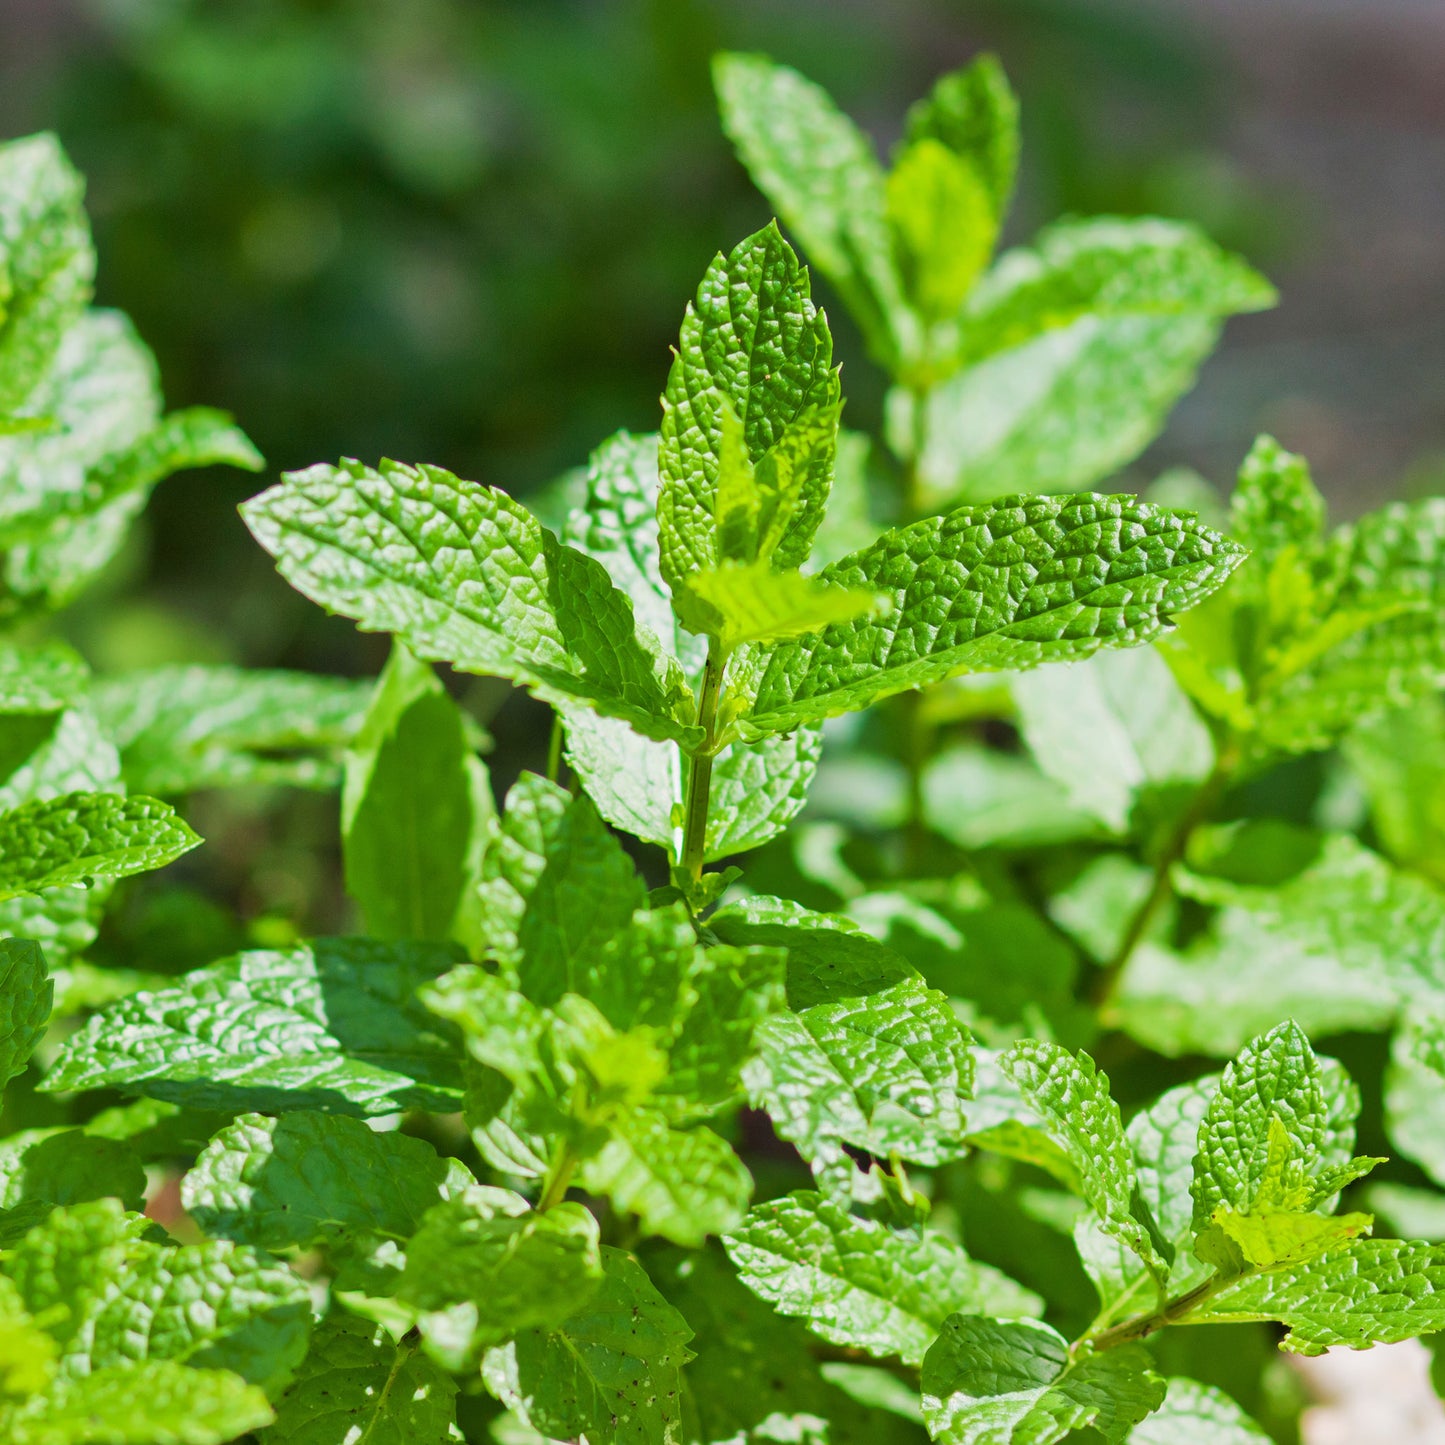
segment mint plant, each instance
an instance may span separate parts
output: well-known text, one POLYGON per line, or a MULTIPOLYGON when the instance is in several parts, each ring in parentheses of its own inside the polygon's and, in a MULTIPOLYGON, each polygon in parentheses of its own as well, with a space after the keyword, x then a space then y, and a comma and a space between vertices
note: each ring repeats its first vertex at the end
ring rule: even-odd
POLYGON ((85 310, 92 259, 75 175, 47 139, 0 148, 0 474, 14 477, 0 661, 0 1315, 0 1425, 17 1445, 568 1441, 631 1445, 881 1441, 1045 1445, 1081 1431, 1141 1445, 1287 1440, 1299 1405, 1269 1357, 1427 1338, 1445 1327, 1445 1225, 1426 1180, 1444 1184, 1439 821, 1416 795, 1444 779, 1435 501, 1390 508, 1331 535, 1304 462, 1261 440, 1219 525, 1163 498, 1078 491, 1140 450, 1230 314, 1269 302, 1268 285, 1191 229, 1157 221, 1072 222, 990 265, 1016 167, 1015 103, 993 61, 945 78, 913 112, 891 173, 815 86, 755 56, 718 61, 725 125, 787 224, 845 300, 891 378, 896 496, 881 507, 865 439, 840 431, 841 377, 807 271, 775 223, 715 258, 684 316, 655 436, 614 435, 541 509, 574 499, 555 529, 510 495, 429 465, 344 460, 286 474, 243 506, 245 523, 299 593, 391 642, 377 682, 188 664, 98 678, 65 642, 59 607, 97 577, 162 473, 211 461, 260 467, 247 440, 215 412, 161 418, 145 352, 120 322, 85 310), (199 844, 166 796, 255 787, 335 789, 348 936, 251 926, 245 948, 186 971, 153 969, 144 948, 95 955, 113 889, 199 844), (483 731, 432 664, 518 685, 552 709, 550 765, 494 795, 483 731), (1360 1070, 1404 1167, 1379 1156, 1362 1087, 1309 1036, 1396 1026, 1389 1065, 1360 1070), (1228 1058, 1201 1078, 1157 1055, 1228 1058), (1288 761, 1330 750, 1306 789, 1288 761), (903 798, 880 825, 877 780, 903 798))

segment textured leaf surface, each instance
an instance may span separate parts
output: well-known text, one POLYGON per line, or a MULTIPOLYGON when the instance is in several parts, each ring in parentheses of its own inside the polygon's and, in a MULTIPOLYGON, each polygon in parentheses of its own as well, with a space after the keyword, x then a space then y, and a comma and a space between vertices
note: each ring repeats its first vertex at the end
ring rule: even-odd
POLYGON ((588 1304, 555 1332, 532 1331, 484 1356, 483 1373, 488 1388, 543 1435, 563 1439, 586 1433, 622 1445, 678 1445, 681 1439, 681 1369, 691 1356, 686 1344, 693 1334, 683 1319, 660 1295, 638 1263, 620 1251, 608 1248, 603 1251, 603 1282, 588 1304))
POLYGON ((400 645, 396 645, 347 759, 342 804, 343 865, 347 890, 360 906, 369 936, 442 940, 453 936, 459 913, 480 872, 482 848, 494 813, 487 771, 474 751, 462 714, 428 664, 418 662, 400 645))
POLYGON ((370 689, 362 682, 274 670, 257 671, 218 666, 185 665, 145 669, 98 680, 89 699, 105 731, 121 749, 126 781, 138 791, 170 796, 203 788, 260 783, 329 786, 339 777, 338 753, 351 740, 366 710, 370 689))
POLYGON ((1118 1107, 1109 1094, 1108 1081, 1086 1054, 1073 1055, 1059 1045, 1027 1039, 1009 1049, 1000 1060, 1003 1070, 1014 1080, 1027 1104, 1037 1113, 1045 1131, 1078 1172, 1082 1194, 1096 1214, 1102 1228, 1136 1254, 1156 1278, 1163 1280, 1167 1272, 1147 1229, 1134 1212, 1134 1199, 1138 1183, 1133 1155, 1126 1139, 1118 1107))
POLYGON ((751 655, 735 684, 755 697, 746 731, 764 734, 866 706, 881 697, 941 680, 956 671, 1014 668, 1085 658, 1103 646, 1127 646, 1150 640, 1168 626, 1169 613, 1194 605, 1220 586, 1242 556, 1239 548, 1186 515, 1168 513, 1127 497, 1035 497, 964 509, 887 533, 872 546, 822 570, 820 578, 843 586, 879 592, 892 604, 887 617, 831 625, 815 636, 751 655))
POLYGON ((41 714, 59 711, 73 701, 85 690, 88 679, 88 668, 78 654, 63 643, 52 643, 41 647, 21 648, 8 643, 0 643, 0 713, 41 714))
MULTIPOLYGON (((32 1204, 65 1205, 115 1196, 128 1208, 140 1208, 146 1191, 146 1178, 140 1160, 124 1142, 90 1135, 77 1128, 43 1128, 17 1131, 0 1142, 0 1209, 17 1212, 32 1204)), ((9 1217, 24 1219, 23 1212, 9 1217)))
POLYGON ((274 1251, 325 1246, 331 1249, 376 1238, 403 1241, 415 1232, 427 1210, 440 1202, 457 1176, 466 1174, 454 1161, 442 1160, 428 1143, 396 1132, 378 1133, 354 1118, 296 1111, 276 1118, 245 1114, 214 1136, 182 1181, 182 1203, 204 1232, 274 1251))
POLYGON ((898 1356, 911 1365, 920 1363, 947 1316, 958 1312, 1003 1315, 1041 1314, 1043 1301, 995 1270, 972 1260, 963 1250, 938 1233, 893 1230, 876 1221, 860 1218, 820 1194, 800 1192, 755 1207, 724 1243, 742 1281, 783 1315, 803 1319, 815 1334, 833 1344, 858 1348, 878 1357, 898 1356))
POLYGON ((26 939, 0 939, 0 1089, 24 1070, 46 1027, 53 1003, 53 984, 48 975, 45 959, 38 944, 26 939))
POLYGON ((630 600, 613 586, 601 564, 565 546, 506 495, 432 467, 385 463, 377 470, 347 462, 294 473, 244 506, 246 521, 289 582, 314 601, 357 622, 365 630, 394 632, 422 659, 449 662, 461 670, 510 678, 549 701, 579 701, 627 721, 651 737, 691 739, 691 701, 676 664, 664 662, 651 635, 637 632, 630 600))
MULTIPOLYGON (((773 224, 713 260, 686 315, 664 397, 659 453, 660 488, 658 503, 661 572, 676 599, 691 573, 714 569, 723 558, 716 518, 726 416, 737 420, 746 464, 759 465, 804 415, 837 404, 839 385, 827 323, 810 299, 807 273, 773 224)), ((796 499, 774 559, 780 568, 793 568, 806 558, 823 511, 831 481, 832 446, 814 450, 804 476, 797 479, 796 499)))
POLYGON ((1137 1424, 1127 1437, 1131 1445, 1266 1445, 1270 1437, 1221 1389, 1184 1378, 1171 1378, 1164 1403, 1153 1413, 1137 1424))
POLYGON ((1149 1358, 1139 1347, 1123 1347, 1069 1362, 1067 1342, 1053 1328, 1036 1321, 1000 1321, 966 1315, 951 1316, 922 1364, 923 1411, 932 1438, 954 1445, 1050 1445, 1074 1431, 1091 1427, 1112 1445, 1127 1438, 1131 1428, 1159 1405, 1165 1394, 1165 1382, 1149 1368, 1149 1358))
POLYGON ((777 642, 817 632, 829 624, 846 622, 879 611, 879 596, 869 591, 824 585, 797 572, 775 573, 762 563, 726 564, 690 575, 685 585, 690 596, 689 611, 703 622, 705 631, 718 637, 728 652, 746 643, 777 642))
POLYGON ((111 793, 76 793, 23 805, 0 815, 0 899, 84 883, 91 879, 123 877, 161 867, 198 845, 201 840, 167 804, 145 797, 121 798, 111 793))
POLYGON ((411 1344, 395 1344, 381 1327, 334 1308, 318 1329, 310 1353, 276 1407, 276 1423, 264 1438, 286 1445, 333 1445, 342 1440, 375 1445, 442 1445, 453 1439, 456 1386, 452 1379, 411 1344))
POLYGON ((351 1114, 382 1114, 409 1107, 449 1111, 460 1102, 460 1079, 454 1040, 415 998, 416 989, 451 967, 455 956, 445 948, 344 939, 319 941, 290 950, 249 952, 193 972, 174 988, 138 994, 101 1013, 68 1040, 44 1084, 50 1090, 111 1087, 204 1108, 320 1109, 351 1114))

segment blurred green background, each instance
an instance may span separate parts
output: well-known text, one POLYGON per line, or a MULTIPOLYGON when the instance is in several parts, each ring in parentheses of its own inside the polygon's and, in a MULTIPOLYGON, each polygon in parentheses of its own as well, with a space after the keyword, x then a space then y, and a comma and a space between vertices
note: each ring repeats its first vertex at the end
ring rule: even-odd
MULTIPOLYGON (((1270 273, 1285 290, 1279 312, 1239 320, 1164 437, 1121 486, 1183 461, 1225 484, 1255 431, 1266 427, 1314 459, 1323 485, 1344 513, 1401 488, 1431 486, 1445 438, 1445 91, 1445 6, 1429 0, 547 0, 0 0, 0 135, 55 129, 87 175, 101 258, 100 301, 127 309, 159 356, 169 401, 231 408, 278 470, 344 454, 432 461, 521 495, 578 461, 615 427, 651 429, 681 311, 710 256, 767 218, 718 129, 708 75, 708 56, 722 46, 765 50, 822 80, 887 149, 908 105, 940 73, 986 47, 998 50, 1024 102, 1024 188, 1009 225, 1014 240, 1063 212, 1154 212, 1196 219, 1270 273)), ((369 672, 382 649, 288 593, 234 514, 255 479, 219 473, 183 475, 162 487, 124 568, 75 620, 100 667, 197 657, 369 672)), ((832 306, 853 427, 875 425, 881 388, 839 306, 832 306)), ((539 748, 538 714, 514 702, 495 720, 502 742, 524 762, 539 748)))

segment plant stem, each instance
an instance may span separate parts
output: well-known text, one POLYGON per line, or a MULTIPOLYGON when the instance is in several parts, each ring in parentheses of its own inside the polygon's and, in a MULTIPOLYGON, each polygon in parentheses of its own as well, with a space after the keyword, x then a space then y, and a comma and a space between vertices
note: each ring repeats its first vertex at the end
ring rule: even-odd
POLYGON ((1168 1301, 1157 1310, 1137 1315, 1085 1339, 1097 1351, 1138 1340, 1181 1320, 1201 1304, 1225 1288, 1238 1282, 1241 1276, 1220 1276, 1216 1275, 1195 1288, 1168 1301))
POLYGON ((547 765, 547 780, 555 784, 559 781, 560 774, 563 739, 563 727, 560 714, 554 713, 549 742, 547 765))
POLYGON ((556 1154, 549 1169, 544 1188, 536 1206, 537 1212, 546 1212, 564 1199, 579 1162, 569 1143, 564 1139, 558 1146, 556 1154))
POLYGON ((700 881, 705 860, 706 834, 713 759, 717 750, 716 715, 728 657, 716 638, 710 640, 698 706, 697 723, 704 733, 703 740, 691 758, 685 801, 684 834, 680 867, 685 876, 694 885, 700 881))
MULTIPOLYGON (((899 698, 908 789, 905 853, 908 870, 915 873, 922 868, 928 845, 927 831, 924 825, 922 773, 931 753, 932 731, 924 716, 922 692, 916 689, 899 698)), ((927 409, 929 389, 920 383, 907 387, 910 404, 910 450, 902 469, 902 519, 905 524, 919 519, 926 512, 921 485, 921 465, 927 441, 927 409)))
POLYGON ((1156 859, 1149 891, 1132 916, 1117 948, 1098 974, 1093 992, 1096 1004, 1102 1008, 1109 1002, 1121 973, 1170 894, 1172 869, 1183 858, 1193 834, 1211 813, 1240 763, 1240 749, 1235 739, 1227 738, 1220 745, 1213 768, 1178 819, 1156 859))

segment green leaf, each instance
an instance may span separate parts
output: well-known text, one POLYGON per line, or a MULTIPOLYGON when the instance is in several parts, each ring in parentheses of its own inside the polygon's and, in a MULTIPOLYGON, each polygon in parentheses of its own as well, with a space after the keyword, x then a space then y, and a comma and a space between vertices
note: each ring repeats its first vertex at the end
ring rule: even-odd
POLYGON ((1190 1318, 1201 1323, 1276 1320, 1290 1327, 1280 1348, 1294 1353, 1317 1354, 1336 1344, 1360 1348, 1375 1343, 1391 1343, 1445 1329, 1445 1248, 1395 1240, 1364 1240, 1290 1268, 1251 1275, 1204 1303, 1190 1318))
POLYGON ((904 146, 886 183, 886 209, 905 290, 915 309, 929 322, 951 318, 990 259, 997 236, 1000 217, 987 180, 975 165, 935 138, 924 136, 904 146))
POLYGON ((1045 1132, 1066 1155, 1078 1173, 1080 1190, 1106 1232, 1136 1254, 1162 1286, 1168 1271, 1146 1224, 1139 1217, 1134 1203, 1139 1185, 1134 1159, 1126 1138, 1118 1107, 1110 1095, 1108 1081, 1086 1053, 1072 1054, 1061 1046, 1038 1040, 1023 1040, 1005 1052, 1000 1061, 1003 1071, 1014 1081, 1027 1104, 1038 1114, 1045 1132))
POLYGON ((417 661, 402 645, 396 644, 348 757, 342 801, 343 864, 347 890, 358 903, 370 936, 442 940, 455 935, 459 911, 468 903, 481 869, 481 854, 494 814, 488 773, 474 751, 463 716, 429 665, 417 661))
POLYGON ((181 1198, 186 1211, 205 1233, 273 1251, 324 1247, 343 1259, 383 1241, 403 1242, 416 1231, 428 1209, 463 1185, 468 1175, 456 1162, 440 1158, 429 1143, 398 1133, 381 1133, 350 1117, 295 1111, 275 1119, 257 1114, 243 1114, 211 1140, 182 1181, 181 1198))
POLYGON ((769 1113, 775 1129, 801 1151, 819 1177, 834 1186, 854 1173, 844 1145, 932 1166, 960 1156, 964 1148, 963 1102, 972 1090, 973 1068, 968 1039, 942 995, 930 988, 901 958, 843 920, 792 908, 770 899, 755 899, 714 913, 708 924, 719 940, 741 946, 782 947, 788 949, 788 998, 791 1010, 766 1018, 756 1032, 758 1055, 743 1070, 750 1096, 769 1113))
POLYGON ((957 1312, 1026 1315, 1042 1314, 1043 1301, 993 1268, 973 1261, 962 1249, 938 1233, 893 1230, 874 1220, 859 1218, 818 1193, 799 1192, 753 1207, 743 1224, 723 1241, 742 1281, 783 1315, 803 1319, 814 1334, 832 1344, 859 1349, 879 1358, 897 1356, 910 1365, 920 1363, 947 1317, 957 1312))
POLYGON ((46 714, 60 711, 75 700, 85 691, 89 677, 89 670, 81 657, 65 644, 53 642, 37 647, 20 648, 7 642, 0 642, 0 714, 46 714))
MULTIPOLYGON (((42 1397, 33 1399, 10 1416, 7 1437, 17 1445, 221 1445, 248 1431, 269 1425, 274 1417, 264 1391, 229 1370, 195 1369, 165 1359, 111 1365, 82 1376, 62 1379, 42 1397)), ((4 1424, 9 1408, 0 1404, 0 1424, 4 1424)))
POLYGON ((1186 224, 1152 219, 1099 219, 1059 223, 1041 234, 1034 249, 1007 252, 973 291, 960 316, 953 360, 961 368, 933 390, 929 402, 920 478, 929 507, 1023 491, 1062 492, 1087 488, 1132 459, 1149 443, 1217 340, 1223 317, 1273 305, 1275 292, 1258 275, 1186 224))
POLYGON ((1098 818, 1114 833, 1126 832, 1137 808, 1166 806, 1208 774, 1215 756, 1210 734, 1159 654, 1150 647, 1102 653, 1086 661, 1038 668, 1011 680, 1023 740, 1044 773, 1061 785, 1069 804, 1098 818))
POLYGON ((139 670, 97 680, 89 700, 104 730, 121 749, 125 777, 131 788, 159 795, 174 795, 206 788, 261 784, 330 787, 339 779, 339 755, 354 736, 366 711, 371 689, 363 682, 275 670, 256 671, 221 666, 178 665, 139 670))
POLYGON ((1133 1345, 1070 1360, 1068 1344, 1052 1327, 1032 1320, 1001 1321, 959 1314, 945 1321, 942 1333, 922 1363, 923 1412, 932 1438, 951 1445, 1050 1445, 1076 1430, 1093 1428, 1111 1445, 1129 1438, 1130 1429, 1160 1405, 1165 1396, 1166 1382, 1152 1371, 1147 1353, 1133 1345))
POLYGON ((49 889, 85 884, 95 878, 117 878, 161 867, 197 846, 202 841, 168 805, 147 797, 122 798, 110 793, 73 792, 50 800, 29 803, 0 814, 0 900, 49 889))
POLYGON ((719 638, 726 652, 748 643, 776 642, 818 632, 831 623, 843 623, 878 613, 880 596, 870 591, 825 585, 797 572, 775 572, 763 563, 727 563, 689 575, 684 585, 689 596, 688 611, 699 621, 699 629, 719 638))
POLYGON ((17 1131, 0 1141, 0 1208, 11 1212, 39 1202, 51 1206, 81 1203, 106 1197, 117 1197, 127 1208, 141 1208, 147 1183, 140 1160, 124 1142, 92 1136, 79 1129, 46 1128, 17 1131))
POLYGON ((596 1220, 581 1204, 561 1203, 539 1214, 520 1197, 502 1189, 474 1186, 432 1209, 407 1247, 406 1268, 399 1291, 401 1298, 427 1312, 462 1305, 469 1338, 480 1347, 500 1344, 528 1329, 555 1329, 590 1302, 604 1278, 596 1220))
POLYGON ((96 261, 83 208, 84 184, 53 135, 42 134, 0 145, 0 417, 17 410, 50 365, 62 337, 89 299, 96 261))
POLYGON ((6 1255, 5 1268, 18 1288, 26 1310, 44 1324, 61 1348, 59 1366, 63 1375, 83 1375, 109 1367, 156 1359, 233 1371, 252 1383, 274 1388, 304 1356, 311 1320, 308 1290, 296 1275, 252 1250, 223 1241, 178 1246, 142 1237, 150 1223, 138 1215, 126 1215, 114 1201, 97 1201, 55 1210, 6 1255))
POLYGON ((1010 669, 1085 658, 1105 646, 1128 646, 1153 639, 1167 627, 1170 614, 1192 606, 1218 588, 1243 556, 1239 548, 1185 515, 1163 512, 1127 497, 1089 497, 1034 497, 969 508, 888 532, 869 548, 821 570, 820 579, 850 588, 881 591, 892 604, 888 617, 833 624, 811 638, 745 653, 731 687, 753 697, 751 713, 739 725, 745 736, 754 737, 863 707, 894 693, 934 683, 956 672, 1010 669))
POLYGON ((742 429, 734 465, 775 470, 779 537, 771 560, 781 569, 795 568, 806 559, 825 506, 831 479, 839 388, 827 322, 810 300, 807 274, 773 224, 712 262, 685 317, 664 396, 659 455, 661 483, 657 504, 661 570, 684 624, 697 631, 684 610, 683 588, 691 574, 716 568, 726 555, 720 547, 718 509, 727 417, 742 429), (820 439, 817 414, 831 418, 820 439), (801 452, 793 429, 804 427, 801 452))
POLYGON ((1384 852, 1396 863, 1439 882, 1445 882, 1445 811, 1440 804, 1445 795, 1445 702, 1433 695, 1358 723, 1342 740, 1344 757, 1369 798, 1370 820, 1384 852))
POLYGON ((49 977, 44 956, 38 944, 28 939, 0 939, 0 1088, 23 1072, 36 1046, 43 1036, 52 1008, 54 987, 49 977))
POLYGON ((598 1153, 583 1161, 578 1180, 588 1192, 607 1196, 619 1210, 636 1214, 645 1230, 687 1247, 701 1247, 709 1235, 722 1234, 736 1226, 743 1216, 752 1192, 752 1178, 727 1141, 702 1125, 681 1131, 670 1127, 663 1116, 650 1109, 636 1109, 609 1121, 609 1137, 598 1153))
POLYGON ((873 356, 887 366, 912 339, 891 257, 885 217, 885 188, 882 170, 869 140, 837 107, 825 91, 796 72, 759 55, 724 53, 715 57, 713 71, 724 127, 746 168, 817 267, 829 278, 861 325, 873 356))
POLYGON ((321 939, 289 950, 247 952, 188 974, 176 987, 137 994, 100 1013, 66 1041, 43 1085, 49 1091, 110 1087, 202 1108, 289 1110, 316 1109, 366 1116, 413 1108, 452 1112, 461 1100, 455 1040, 415 998, 416 989, 450 968, 456 956, 443 947, 354 939, 321 939))
POLYGON ((378 471, 351 461, 287 474, 284 482, 246 503, 242 512, 258 541, 275 556, 282 575, 312 600, 357 622, 366 631, 392 631, 422 660, 447 661, 460 670, 509 678, 548 702, 578 701, 627 721, 648 736, 693 741, 692 700, 676 664, 660 654, 655 637, 637 631, 631 602, 610 583, 602 565, 562 544, 506 495, 432 467, 383 462, 378 471))
POLYGON ((997 224, 1006 212, 1014 183, 1019 151, 1018 102, 1010 88, 1002 66, 995 56, 983 53, 966 67, 944 75, 936 82, 929 96, 911 106, 907 119, 906 139, 914 145, 926 139, 936 140, 969 164, 987 188, 997 224))
POLYGON ((1384 1086, 1385 1126, 1391 1143, 1402 1154, 1421 1166, 1437 1184, 1445 1182, 1445 1013, 1429 1007, 1408 1011, 1394 1036, 1384 1086))
POLYGON ((1153 1413, 1137 1424, 1127 1437, 1131 1445, 1267 1445, 1270 1438, 1223 1390, 1188 1379, 1175 1377, 1169 1380, 1163 1404, 1153 1413))
POLYGON ((681 1367, 692 1357, 687 1345, 693 1334, 681 1316, 659 1294, 640 1265, 620 1250, 602 1249, 603 1281, 587 1305, 555 1331, 528 1331, 509 1344, 487 1352, 482 1373, 488 1389, 544 1436, 566 1439, 585 1434, 620 1445, 681 1445, 681 1367))
POLYGON ((276 1406, 276 1422, 264 1438, 279 1445, 331 1445, 338 1440, 351 1439, 371 1445, 443 1445, 456 1438, 454 1425, 456 1384, 410 1342, 394 1343, 383 1328, 334 1307, 317 1330, 310 1353, 276 1406))
POLYGON ((1258 437, 1240 470, 1230 502, 1230 532, 1252 552, 1250 574, 1264 576, 1287 548, 1306 558, 1320 549, 1324 533, 1327 506, 1314 484, 1307 461, 1283 449, 1271 436, 1258 437))

